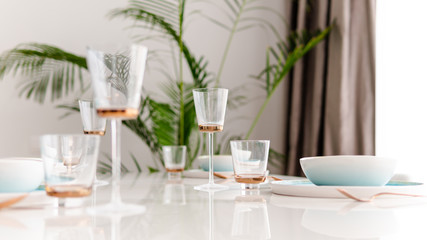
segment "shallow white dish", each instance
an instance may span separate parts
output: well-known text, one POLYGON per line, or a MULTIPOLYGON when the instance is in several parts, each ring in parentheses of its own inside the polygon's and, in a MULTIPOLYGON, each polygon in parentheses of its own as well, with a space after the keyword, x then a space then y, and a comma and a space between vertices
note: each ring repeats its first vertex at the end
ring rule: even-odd
MULTIPOLYGON (((415 182, 410 182, 390 181, 386 186, 316 186, 308 180, 286 180, 282 181, 275 181, 271 183, 273 193, 290 196, 306 197, 329 198, 348 198, 337 191, 337 187, 343 189, 360 198, 368 198, 375 194, 382 192, 388 192, 412 194, 425 195, 427 190, 424 184, 415 182)), ((388 195, 383 198, 402 198, 402 196, 388 195)))
MULTIPOLYGON (((201 178, 208 179, 209 177, 209 172, 201 169, 189 169, 191 170, 186 170, 183 172, 183 176, 189 178, 201 178)), ((228 172, 228 171, 226 172, 216 172, 226 176, 233 176, 234 173, 232 172, 228 172)), ((215 176, 214 176, 214 178, 219 178, 215 176)))
POLYGON ((0 193, 0 201, 6 201, 13 198, 21 196, 25 194, 29 195, 19 202, 13 205, 13 208, 22 208, 20 207, 27 208, 45 206, 50 206, 54 204, 56 199, 51 197, 47 196, 44 190, 38 190, 27 193, 29 192, 4 193, 0 193))
MULTIPOLYGON (((213 159, 214 171, 217 172, 224 172, 233 171, 232 155, 213 155, 213 159)), ((205 155, 197 157, 197 161, 202 169, 206 171, 209 171, 209 156, 205 155)))
POLYGON ((300 163, 303 170, 308 179, 313 183, 317 185, 346 186, 383 186, 390 180, 393 175, 396 163, 395 159, 374 156, 356 155, 338 155, 336 156, 329 156, 307 157, 300 159, 300 163))
MULTIPOLYGON (((192 182, 188 182, 186 183, 190 184, 195 181, 200 179, 208 179, 209 177, 209 172, 205 171, 201 169, 192 169, 188 170, 183 171, 183 177, 192 182)), ((216 172, 218 173, 228 177, 228 178, 225 179, 214 176, 215 180, 215 183, 222 184, 226 185, 230 187, 230 189, 240 189, 241 185, 240 183, 236 182, 233 176, 234 172, 216 172)), ((270 188, 270 180, 267 178, 265 181, 259 184, 260 188, 270 188)), ((202 181, 206 181, 208 180, 204 180, 202 181)))
POLYGON ((39 158, 2 158, 0 161, 0 193, 25 192, 29 192, 37 189, 43 180, 43 173, 44 173, 42 160, 39 158))

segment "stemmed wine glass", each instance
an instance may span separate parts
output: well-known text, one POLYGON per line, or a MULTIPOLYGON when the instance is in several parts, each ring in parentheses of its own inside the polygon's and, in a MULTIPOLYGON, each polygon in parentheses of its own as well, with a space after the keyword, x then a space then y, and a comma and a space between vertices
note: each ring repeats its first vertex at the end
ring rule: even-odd
MULTIPOLYGON (((89 135, 95 135, 104 136, 106 131, 106 119, 104 118, 100 118, 97 114, 93 101, 85 100, 81 100, 81 99, 77 102, 79 102, 80 113, 83 125, 83 130, 84 134, 89 135)), ((108 182, 104 180, 98 180, 95 174, 95 179, 94 186, 103 186, 108 185, 108 182)))
POLYGON ((208 133, 209 164, 209 184, 200 185, 195 187, 196 190, 207 191, 211 191, 224 190, 229 188, 223 185, 215 184, 213 174, 213 162, 212 158, 213 152, 213 133, 217 132, 221 132, 223 129, 228 93, 228 89, 216 88, 202 88, 193 90, 193 95, 197 118, 200 132, 208 133))
POLYGON ((145 206, 139 205, 122 203, 120 193, 120 171, 121 167, 120 142, 122 120, 127 119, 134 119, 138 116, 144 72, 148 49, 141 45, 133 44, 129 46, 118 46, 113 49, 102 50, 91 47, 88 48, 87 60, 92 79, 92 86, 94 93, 94 100, 97 113, 100 117, 110 119, 111 123, 112 149, 112 195, 111 202, 107 205, 96 207, 94 212, 105 213, 137 213, 145 210, 145 206))

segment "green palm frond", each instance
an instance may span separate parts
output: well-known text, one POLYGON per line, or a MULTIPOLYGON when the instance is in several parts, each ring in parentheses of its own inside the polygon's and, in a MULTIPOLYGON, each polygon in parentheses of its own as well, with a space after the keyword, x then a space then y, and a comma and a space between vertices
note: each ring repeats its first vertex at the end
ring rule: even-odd
POLYGON ((134 155, 132 153, 130 154, 132 159, 134 163, 136 168, 137 168, 137 172, 140 173, 142 172, 142 168, 141 168, 140 164, 134 155))
MULTIPOLYGON (((112 159, 110 155, 106 153, 101 154, 104 156, 105 160, 101 161, 98 162, 97 171, 103 174, 110 173, 111 173, 112 169, 112 159)), ((121 172, 124 173, 128 173, 129 171, 129 170, 122 162, 121 167, 121 172)))
POLYGON ((245 140, 249 138, 264 110, 278 86, 285 78, 285 77, 293 67, 297 61, 313 48, 327 36, 333 27, 332 25, 321 31, 315 31, 313 34, 303 30, 301 33, 293 33, 288 37, 287 42, 279 42, 276 47, 276 49, 271 48, 267 49, 266 60, 266 66, 256 78, 265 81, 265 88, 267 95, 265 100, 252 123, 245 137, 245 140), (273 55, 274 61, 272 61, 271 55, 273 55))
POLYGON ((239 22, 242 14, 243 14, 246 5, 248 0, 235 0, 233 1, 229 0, 225 0, 225 2, 230 10, 231 14, 232 26, 230 30, 229 36, 223 53, 219 68, 217 73, 215 82, 215 86, 219 86, 220 81, 225 64, 231 44, 234 36, 237 31, 239 22))
POLYGON ((186 145, 188 148, 189 161, 192 162, 197 154, 200 147, 198 143, 190 145, 190 141, 196 131, 196 116, 192 94, 193 84, 185 83, 183 87, 183 94, 181 95, 179 83, 172 81, 170 83, 163 86, 164 91, 169 99, 164 102, 158 102, 150 99, 150 114, 153 132, 158 140, 160 145, 186 145), (180 116, 184 116, 184 125, 181 132, 177 130, 182 126, 180 126, 180 116), (181 112, 181 98, 184 105, 183 110, 183 115, 181 112))
POLYGON ((156 136, 160 145, 162 146, 167 145, 178 145, 178 141, 177 130, 178 126, 176 124, 179 120, 178 110, 176 107, 172 107, 170 104, 157 102, 153 100, 150 100, 149 105, 149 109, 151 117, 151 121, 153 122, 153 127, 152 125, 153 132, 156 136))
POLYGON ((162 159, 161 152, 160 153, 161 146, 158 140, 154 134, 150 125, 151 113, 149 113, 149 103, 151 100, 149 96, 145 96, 141 101, 141 108, 139 116, 136 119, 124 121, 123 124, 127 127, 133 132, 143 141, 144 141, 154 155, 154 157, 158 159, 162 159))
POLYGON ((286 24, 285 18, 280 13, 275 10, 265 6, 265 0, 224 0, 222 5, 217 3, 217 0, 200 0, 197 2, 202 2, 206 4, 210 4, 220 10, 220 12, 226 17, 221 20, 218 17, 206 15, 203 11, 195 11, 201 16, 209 20, 213 23, 229 32, 229 36, 223 51, 221 60, 215 81, 215 86, 219 86, 224 67, 226 62, 232 41, 236 33, 256 27, 266 28, 272 32, 276 37, 279 40, 281 36, 275 26, 269 21, 263 18, 252 16, 255 11, 262 12, 266 11, 276 16, 285 24, 286 24))
POLYGON ((71 102, 73 103, 57 105, 56 108, 60 109, 67 110, 61 117, 60 115, 60 119, 66 118, 67 117, 74 113, 79 112, 80 112, 80 108, 77 100, 75 101, 71 102))
POLYGON ((75 55, 56 47, 44 44, 32 43, 27 43, 19 45, 13 49, 5 52, 0 56, 0 79, 4 79, 9 73, 13 76, 19 75, 25 79, 20 85, 20 95, 24 95, 27 98, 31 98, 43 104, 50 88, 51 102, 66 96, 74 90, 75 84, 75 80, 79 80, 80 90, 84 91, 83 71, 87 70, 86 61, 84 57, 75 55))
POLYGON ((269 160, 268 164, 276 168, 282 168, 282 167, 287 165, 287 159, 285 155, 275 150, 270 147, 269 154, 269 160))
MULTIPOLYGON (((183 26, 186 0, 174 1, 170 0, 152 1, 144 1, 132 0, 126 8, 122 9, 117 9, 111 12, 111 17, 124 17, 135 21, 134 27, 140 28, 141 27, 149 28, 162 33, 169 37, 175 45, 179 51, 179 57, 174 59, 179 59, 179 67, 177 67, 175 78, 168 73, 163 71, 162 72, 170 82, 164 86, 164 90, 170 101, 155 101, 153 98, 148 101, 147 109, 150 116, 150 131, 155 135, 157 140, 156 147, 164 145, 188 145, 193 131, 195 128, 196 118, 192 96, 192 89, 206 87, 209 81, 210 74, 207 70, 207 62, 202 55, 199 59, 193 55, 186 44, 183 40, 183 26), (183 57, 186 63, 194 81, 190 84, 183 81, 183 66, 182 61, 183 57)), ((193 152, 199 148, 198 143, 194 151, 189 148, 189 158, 192 159, 197 155, 193 152)))
POLYGON ((180 25, 182 28, 183 20, 183 11, 179 11, 179 5, 177 5, 177 1, 166 0, 156 1, 146 1, 132 0, 126 8, 113 10, 110 14, 111 17, 122 17, 136 21, 134 22, 143 23, 133 25, 134 28, 145 26, 149 26, 155 30, 162 32, 171 38, 177 45, 182 52, 191 73, 195 87, 201 87, 205 86, 206 78, 211 75, 207 71, 207 61, 202 57, 196 58, 191 52, 185 42, 182 41, 180 25))

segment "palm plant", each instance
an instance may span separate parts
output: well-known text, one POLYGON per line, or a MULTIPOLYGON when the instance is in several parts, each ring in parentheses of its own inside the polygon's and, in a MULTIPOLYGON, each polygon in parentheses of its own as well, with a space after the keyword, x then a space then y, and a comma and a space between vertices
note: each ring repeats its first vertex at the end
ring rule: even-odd
MULTIPOLYGON (((199 153, 202 145, 202 141, 197 133, 196 117, 192 95, 192 88, 203 88, 209 85, 219 86, 231 44, 235 34, 253 27, 262 26, 275 34, 279 43, 273 48, 267 48, 266 63, 265 67, 255 78, 262 81, 267 95, 264 102, 245 137, 249 138, 272 95, 296 62, 325 37, 329 33, 330 28, 313 33, 293 33, 284 41, 280 41, 280 36, 274 26, 266 20, 250 16, 250 13, 256 11, 268 11, 276 15, 281 15, 273 9, 263 6, 263 0, 224 0, 226 7, 223 11, 228 18, 223 22, 208 16, 198 9, 186 14, 187 0, 131 0, 128 6, 122 9, 115 9, 108 15, 112 18, 122 17, 133 20, 132 28, 153 31, 151 35, 136 35, 135 40, 140 41, 161 40, 166 38, 165 42, 171 49, 169 58, 173 60, 174 71, 169 72, 161 70, 168 82, 161 86, 168 100, 158 101, 147 93, 141 102, 141 113, 137 119, 123 122, 126 126, 145 142, 159 162, 163 164, 160 148, 164 145, 187 145, 189 160, 186 167, 191 166, 193 161, 199 153), (215 24, 225 29, 229 33, 226 45, 224 49, 219 67, 215 74, 208 71, 208 61, 202 56, 197 57, 183 39, 185 18, 197 15, 211 20, 215 24), (184 70, 190 73, 193 82, 184 82, 184 70)), ((75 90, 75 81, 79 80, 79 92, 87 91, 89 85, 82 77, 83 72, 87 70, 85 58, 49 45, 33 43, 19 45, 15 48, 2 54, 0 58, 0 79, 4 78, 7 74, 20 75, 32 80, 23 82, 20 93, 41 103, 45 101, 49 87, 52 101, 59 99, 75 90)), ((150 52, 150 61, 163 59, 159 50, 150 52)), ((213 0, 197 0, 196 2, 218 6, 217 2, 213 0)), ((132 154, 136 167, 141 170, 139 163, 132 154)), ((273 152, 272 156, 281 157, 279 153, 273 152)), ((61 106, 74 110, 73 106, 61 106)), ((235 100, 241 99, 237 95, 235 100)))

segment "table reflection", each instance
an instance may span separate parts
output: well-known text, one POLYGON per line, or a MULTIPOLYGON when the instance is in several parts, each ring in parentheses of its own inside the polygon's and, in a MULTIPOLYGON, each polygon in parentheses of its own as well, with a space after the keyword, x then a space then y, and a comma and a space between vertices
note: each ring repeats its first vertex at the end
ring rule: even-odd
POLYGON ((375 239, 393 234, 397 228, 397 222, 393 210, 383 210, 379 209, 363 210, 357 210, 357 209, 344 213, 331 210, 314 210, 306 209, 303 215, 301 225, 311 231, 319 234, 320 235, 336 237, 340 239, 345 239, 349 238, 358 239, 375 239))
POLYGON ((283 232, 280 234, 292 234, 297 237, 293 239, 332 239, 336 240, 355 239, 361 240, 376 239, 396 234, 399 228, 399 224, 395 215, 395 209, 380 207, 380 200, 377 205, 369 203, 362 203, 346 200, 348 199, 334 199, 310 198, 277 196, 273 195, 270 199, 271 204, 279 207, 284 210, 281 214, 291 217, 293 219, 283 219, 278 221, 286 222, 293 225, 293 229, 286 229, 287 232, 283 232))
POLYGON ((2 210, 0 217, 0 231, 1 235, 0 239, 42 239, 43 233, 39 231, 43 228, 43 219, 45 215, 49 216, 49 212, 44 211, 40 210, 28 211, 20 210, 16 211, 12 210, 2 210))
POLYGON ((266 201, 262 196, 258 195, 244 195, 235 197, 234 206, 234 211, 232 225, 232 237, 235 239, 270 239, 271 237, 270 227, 266 201))
POLYGON ((163 204, 166 205, 185 205, 186 203, 185 187, 181 179, 169 179, 166 183, 164 187, 163 198, 163 204))
POLYGON ((193 186, 200 183, 197 179, 184 178, 177 182, 170 182, 163 173, 148 175, 128 175, 123 178, 123 195, 127 201, 147 206, 147 211, 142 214, 123 215, 117 214, 91 215, 86 211, 95 204, 109 202, 110 186, 97 188, 95 192, 97 199, 86 199, 80 204, 71 204, 66 208, 56 208, 51 198, 46 199, 44 191, 9 209, 2 209, 0 216, 0 227, 1 239, 65 240, 69 239, 118 240, 148 239, 153 240, 186 239, 219 240, 238 239, 345 240, 371 240, 375 239, 400 240, 404 239, 419 240, 427 240, 427 230, 424 226, 427 221, 427 198, 391 198, 377 199, 371 203, 361 203, 346 199, 314 198, 294 197, 272 194, 267 185, 257 191, 241 191, 238 187, 225 191, 210 193, 193 190, 193 186))
MULTIPOLYGON (((66 240, 70 239, 89 240, 103 240, 107 239, 105 229, 96 225, 93 217, 89 216, 58 216, 54 217, 45 219, 44 224, 45 222, 44 240, 66 240)), ((97 222, 101 221, 98 217, 97 222)))

